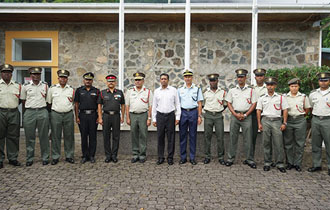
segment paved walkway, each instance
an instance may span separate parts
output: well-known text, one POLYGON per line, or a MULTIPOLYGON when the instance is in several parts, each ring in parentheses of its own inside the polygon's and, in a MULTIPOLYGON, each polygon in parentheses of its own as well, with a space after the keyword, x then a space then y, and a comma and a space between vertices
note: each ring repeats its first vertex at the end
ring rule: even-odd
MULTIPOLYGON (((165 164, 159 166, 155 165, 156 157, 149 157, 145 163, 130 163, 130 156, 120 156, 117 164, 112 163, 108 164, 103 162, 104 156, 98 154, 96 164, 87 163, 83 165, 79 163, 80 149, 79 140, 76 140, 76 163, 72 165, 61 160, 57 166, 42 166, 39 151, 35 153, 37 157, 33 166, 28 168, 24 166, 14 168, 5 161, 5 167, 0 170, 0 209, 147 209, 330 209, 330 179, 325 170, 319 173, 310 173, 306 171, 311 162, 309 146, 306 149, 303 172, 299 173, 293 170, 283 174, 274 168, 268 172, 262 171, 262 158, 257 161, 258 169, 254 170, 242 164, 242 159, 237 160, 232 167, 223 166, 214 160, 208 165, 203 165, 201 156, 196 167, 189 164, 179 165, 177 156, 173 167, 165 164)), ((25 148, 22 140, 20 157, 20 161, 24 164, 25 148)))

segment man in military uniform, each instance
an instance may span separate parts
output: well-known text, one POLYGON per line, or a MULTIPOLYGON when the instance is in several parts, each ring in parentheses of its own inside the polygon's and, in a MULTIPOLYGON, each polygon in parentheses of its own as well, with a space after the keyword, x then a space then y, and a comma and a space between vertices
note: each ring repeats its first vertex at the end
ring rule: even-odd
POLYGON ((120 135, 120 124, 124 122, 125 110, 125 101, 123 92, 120 90, 115 88, 116 86, 116 81, 117 77, 111 73, 110 75, 106 76, 107 84, 108 88, 101 91, 101 93, 98 99, 98 110, 99 122, 103 127, 104 148, 106 157, 105 162, 108 163, 112 161, 116 164, 118 161, 117 156, 119 147, 120 135), (111 133, 112 131, 112 149, 110 139, 111 133), (102 104, 103 106, 103 118, 102 115, 102 104))
MULTIPOLYGON (((254 86, 254 90, 257 96, 256 100, 260 99, 258 98, 260 97, 267 93, 267 89, 265 83, 264 83, 266 71, 267 70, 260 68, 253 70, 254 76, 255 74, 256 85, 254 86)), ((252 130, 253 134, 252 139, 251 156, 254 157, 255 153, 255 149, 258 132, 258 122, 257 120, 256 109, 252 112, 251 117, 252 115, 252 130)))
POLYGON ((76 91, 74 100, 75 104, 75 111, 76 121, 79 126, 81 136, 82 158, 81 163, 83 164, 90 160, 91 163, 95 163, 95 156, 97 140, 97 116, 98 118, 97 111, 97 99, 100 94, 100 90, 91 85, 93 84, 94 75, 92 72, 88 72, 83 75, 83 79, 84 86, 79 87, 76 91))
POLYGON ((224 156, 224 125, 222 112, 226 109, 226 103, 225 99, 226 91, 218 87, 218 80, 219 74, 210 74, 208 76, 210 87, 205 91, 204 96, 204 108, 205 112, 204 119, 205 119, 204 124, 204 139, 205 155, 204 164, 210 163, 211 157, 211 142, 213 131, 214 126, 215 128, 215 133, 217 141, 217 148, 218 160, 221 165, 225 165, 224 156))
POLYGON ((193 75, 193 71, 190 69, 186 69, 183 73, 185 83, 184 86, 178 89, 179 97, 181 105, 181 116, 179 125, 180 143, 180 155, 181 159, 179 163, 184 165, 187 161, 187 151, 186 153, 187 145, 187 135, 189 132, 189 141, 190 163, 195 166, 197 163, 195 159, 196 147, 197 129, 197 125, 200 125, 202 121, 202 105, 203 97, 202 92, 200 87, 192 83, 193 75))
POLYGON ((73 102, 75 91, 71 86, 67 84, 68 78, 70 74, 68 70, 57 70, 58 78, 59 83, 50 87, 48 93, 47 97, 47 101, 51 106, 51 115, 52 150, 52 165, 56 165, 59 161, 61 154, 61 144, 62 130, 64 135, 64 149, 66 161, 72 164, 74 163, 74 118, 73 109, 74 107, 73 102))
POLYGON ((12 73, 14 69, 12 65, 8 64, 0 65, 1 76, 0 83, 0 169, 3 168, 3 162, 5 158, 5 153, 4 148, 6 144, 7 156, 10 165, 17 166, 21 165, 17 160, 19 149, 20 123, 20 114, 17 107, 18 107, 20 100, 19 101, 20 95, 21 85, 16 82, 12 80, 12 73))
POLYGON ((287 164, 286 169, 290 170, 294 167, 297 171, 301 171, 301 167, 304 150, 305 140, 306 136, 307 124, 305 116, 309 111, 311 107, 308 97, 304 94, 299 92, 300 82, 299 78, 292 78, 288 83, 290 88, 290 92, 286 96, 289 105, 288 112, 288 119, 286 128, 283 133, 284 135, 284 145, 286 156, 287 164))
POLYGON ((277 79, 272 77, 268 77, 265 81, 268 93, 258 99, 257 108, 256 106, 257 112, 258 126, 259 130, 263 132, 264 152, 264 171, 269 171, 272 163, 271 149, 272 149, 270 145, 273 143, 275 151, 275 159, 277 168, 280 172, 285 173, 286 171, 284 167, 284 155, 283 140, 282 131, 286 130, 288 111, 288 105, 287 101, 285 97, 276 93, 275 89, 277 85, 277 79), (283 120, 282 122, 281 114, 283 110, 283 120))
POLYGON ((146 158, 147 136, 148 127, 151 123, 152 107, 153 95, 150 89, 144 88, 144 82, 145 74, 137 72, 137 73, 133 74, 135 81, 135 86, 128 90, 126 97, 126 118, 127 124, 131 126, 131 131, 132 147, 133 157, 131 161, 133 163, 140 161, 140 163, 144 163, 146 158))
POLYGON ((30 166, 33 164, 36 136, 36 129, 38 129, 38 134, 39 138, 42 161, 43 166, 49 164, 49 157, 50 153, 49 148, 49 135, 48 137, 49 129, 49 114, 46 108, 47 108, 46 100, 48 88, 48 84, 41 81, 41 75, 42 69, 39 67, 32 67, 28 69, 32 80, 22 86, 21 97, 22 102, 23 106, 23 123, 26 139, 26 166, 30 166))
POLYGON ((313 116, 312 121, 312 152, 313 166, 307 170, 311 172, 321 171, 322 169, 321 163, 322 159, 322 142, 324 141, 325 145, 327 160, 328 171, 328 175, 330 175, 330 90, 329 86, 330 82, 330 72, 324 72, 318 74, 319 82, 319 88, 311 92, 309 97, 312 108, 312 112, 313 116))

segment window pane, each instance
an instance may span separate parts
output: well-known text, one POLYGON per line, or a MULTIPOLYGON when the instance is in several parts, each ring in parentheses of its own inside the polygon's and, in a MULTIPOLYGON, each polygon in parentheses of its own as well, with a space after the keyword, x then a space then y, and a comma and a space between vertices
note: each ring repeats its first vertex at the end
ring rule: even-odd
POLYGON ((39 40, 41 39, 16 39, 14 40, 15 44, 14 43, 15 48, 14 55, 15 61, 51 61, 51 40, 49 39, 39 40))

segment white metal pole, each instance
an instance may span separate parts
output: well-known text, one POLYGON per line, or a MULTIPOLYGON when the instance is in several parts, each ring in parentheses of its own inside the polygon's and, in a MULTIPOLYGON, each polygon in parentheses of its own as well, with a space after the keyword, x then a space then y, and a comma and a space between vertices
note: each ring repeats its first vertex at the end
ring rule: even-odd
POLYGON ((125 24, 124 15, 124 0, 120 0, 119 13, 119 58, 119 70, 118 68, 119 76, 118 74, 119 80, 119 89, 123 90, 124 86, 123 87, 124 75, 124 22, 125 24))
POLYGON ((185 17, 185 69, 189 69, 190 67, 190 38, 191 20, 191 15, 190 0, 186 0, 185 17))
POLYGON ((320 27, 319 43, 319 59, 318 66, 320 66, 321 68, 322 64, 322 27, 320 27))
POLYGON ((258 15, 257 0, 253 0, 252 13, 252 28, 251 47, 251 84, 256 84, 255 77, 253 71, 253 70, 257 68, 257 49, 258 31, 258 15))

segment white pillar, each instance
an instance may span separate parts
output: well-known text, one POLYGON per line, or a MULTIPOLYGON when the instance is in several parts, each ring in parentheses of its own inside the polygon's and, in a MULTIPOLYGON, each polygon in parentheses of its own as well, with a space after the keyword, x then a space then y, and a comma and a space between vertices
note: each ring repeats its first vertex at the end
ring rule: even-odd
POLYGON ((190 67, 190 37, 191 15, 190 0, 186 0, 185 15, 185 69, 189 69, 190 67))
POLYGON ((256 84, 254 73, 252 71, 257 68, 257 50, 258 32, 258 15, 257 0, 253 0, 252 13, 252 26, 251 45, 251 84, 256 84))
POLYGON ((118 87, 119 85, 119 89, 123 90, 124 86, 123 82, 124 80, 124 22, 125 24, 124 15, 124 0, 120 0, 119 13, 119 57, 118 55, 119 63, 119 67, 118 71, 119 75, 118 76, 119 80, 118 87))

